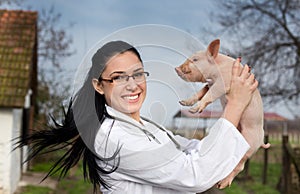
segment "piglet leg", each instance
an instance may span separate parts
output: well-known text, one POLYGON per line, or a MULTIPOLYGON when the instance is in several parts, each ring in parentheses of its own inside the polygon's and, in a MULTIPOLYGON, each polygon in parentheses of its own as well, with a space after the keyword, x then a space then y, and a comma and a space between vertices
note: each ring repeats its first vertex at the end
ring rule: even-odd
POLYGON ((211 103, 222 96, 226 93, 226 90, 222 81, 223 80, 217 80, 209 89, 200 101, 198 101, 194 107, 192 107, 189 111, 193 113, 199 112, 199 113, 203 111, 207 105, 211 103))
POLYGON ((209 89, 207 84, 205 87, 204 87, 199 91, 191 97, 185 100, 183 100, 179 101, 180 104, 184 106, 191 106, 195 104, 197 102, 202 99, 202 98, 207 92, 209 89))
POLYGON ((233 171, 226 177, 222 180, 217 183, 217 187, 220 189, 223 189, 227 187, 228 186, 230 186, 233 180, 244 168, 245 162, 246 162, 248 158, 246 154, 240 161, 233 171))

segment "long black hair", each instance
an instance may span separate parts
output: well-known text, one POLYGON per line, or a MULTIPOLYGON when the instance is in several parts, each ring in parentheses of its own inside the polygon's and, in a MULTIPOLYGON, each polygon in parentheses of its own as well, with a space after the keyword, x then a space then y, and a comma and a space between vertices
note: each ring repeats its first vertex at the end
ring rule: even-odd
POLYGON ((59 179, 65 177, 68 171, 82 159, 83 163, 83 171, 84 179, 90 181, 94 187, 94 194, 97 190, 97 187, 101 185, 109 190, 110 186, 105 179, 105 175, 109 174, 115 171, 118 167, 120 159, 118 156, 120 150, 120 146, 112 156, 105 158, 96 154, 94 146, 95 138, 98 131, 105 118, 113 118, 107 113, 105 105, 106 103, 104 96, 94 90, 92 83, 92 79, 100 77, 105 68, 106 64, 111 57, 128 51, 132 52, 142 61, 139 52, 131 45, 122 41, 112 41, 99 48, 92 58, 92 66, 87 75, 83 85, 71 99, 66 112, 63 108, 64 117, 63 121, 60 125, 55 118, 51 117, 54 124, 42 130, 35 130, 30 134, 24 137, 20 136, 17 141, 15 149, 27 145, 28 141, 30 144, 30 149, 28 157, 26 161, 30 160, 41 154, 44 154, 62 149, 66 150, 62 157, 53 165, 42 181, 59 171, 59 179), (106 165, 97 165, 98 161, 103 162, 113 161, 111 169, 100 167, 106 165))

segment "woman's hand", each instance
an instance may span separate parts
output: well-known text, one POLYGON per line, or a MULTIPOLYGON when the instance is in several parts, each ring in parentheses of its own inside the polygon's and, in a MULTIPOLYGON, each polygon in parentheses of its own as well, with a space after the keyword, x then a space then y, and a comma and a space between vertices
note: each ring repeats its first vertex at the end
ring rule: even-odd
POLYGON ((238 58, 234 63, 232 70, 232 74, 231 85, 229 93, 227 95, 227 99, 228 101, 226 106, 224 110, 224 115, 222 116, 231 122, 236 126, 238 125, 241 116, 245 108, 246 108, 250 101, 252 97, 253 92, 254 92, 258 85, 258 83, 256 79, 255 78, 254 74, 250 73, 250 69, 248 65, 245 65, 243 68, 240 64, 240 58, 238 58))
POLYGON ((240 107, 242 109, 244 109, 249 103, 252 97, 252 93, 254 92, 258 85, 257 79, 256 81, 255 78, 254 74, 250 73, 250 69, 248 65, 246 65, 243 67, 240 64, 240 58, 238 58, 234 63, 232 69, 232 77, 230 90, 228 94, 227 95, 227 99, 229 103, 233 103, 240 107), (243 69, 241 70, 242 67, 243 69))

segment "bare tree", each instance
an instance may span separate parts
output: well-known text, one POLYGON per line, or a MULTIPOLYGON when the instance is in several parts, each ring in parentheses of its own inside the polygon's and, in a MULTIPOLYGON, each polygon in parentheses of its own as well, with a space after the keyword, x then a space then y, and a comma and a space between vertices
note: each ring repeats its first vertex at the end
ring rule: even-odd
POLYGON ((244 62, 252 66, 255 72, 256 76, 260 83, 260 90, 266 101, 272 104, 283 101, 290 105, 300 105, 300 0, 224 0, 215 2, 220 11, 212 13, 213 17, 220 25, 219 33, 222 32, 225 37, 236 43, 237 51, 230 51, 234 53, 240 52, 244 62))
POLYGON ((0 6, 4 4, 11 5, 20 5, 21 1, 24 1, 22 0, 0 0, 0 6))
POLYGON ((63 62, 65 58, 69 57, 75 52, 71 50, 72 39, 70 35, 64 29, 71 29, 71 23, 69 27, 59 25, 61 21, 61 14, 55 12, 54 6, 47 10, 43 9, 39 14, 38 29, 38 52, 39 70, 38 81, 39 79, 38 102, 39 111, 42 115, 48 113, 49 113, 58 118, 61 111, 61 107, 63 102, 69 95, 70 84, 71 82, 65 79, 71 79, 64 75, 66 72, 61 68, 64 66, 63 62))

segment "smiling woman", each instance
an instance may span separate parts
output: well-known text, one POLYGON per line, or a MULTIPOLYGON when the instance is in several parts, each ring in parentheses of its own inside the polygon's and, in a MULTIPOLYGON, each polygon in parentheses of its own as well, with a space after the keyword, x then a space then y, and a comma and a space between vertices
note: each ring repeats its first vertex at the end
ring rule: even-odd
MULTIPOLYGON (((58 169, 62 169, 61 176, 65 176, 69 169, 77 163, 83 157, 83 176, 93 183, 95 193, 99 185, 103 194, 114 193, 125 193, 172 194, 193 193, 205 191, 216 184, 231 172, 249 148, 248 144, 236 128, 236 122, 230 121, 237 121, 250 100, 254 87, 251 78, 234 73, 233 77, 239 78, 234 81, 225 110, 227 114, 220 118, 211 129, 209 135, 201 141, 194 139, 190 140, 176 135, 150 120, 141 116, 140 111, 146 96, 147 90, 146 77, 150 74, 144 71, 143 62, 137 49, 124 41, 110 41, 97 50, 92 57, 92 65, 87 74, 83 85, 75 94, 71 101, 63 123, 42 131, 35 132, 19 142, 19 146, 23 146, 27 141, 32 142, 32 151, 29 160, 47 148, 53 151, 63 147, 69 148, 65 155, 56 163, 47 176, 51 175, 58 169)), ((233 67, 240 68, 238 60, 233 67)))
POLYGON ((132 117, 138 121, 140 120, 140 110, 143 102, 144 102, 146 94, 146 78, 147 72, 144 72, 140 56, 133 52, 128 51, 117 55, 113 57, 106 63, 106 67, 98 79, 93 79, 93 85, 96 91, 105 96, 105 98, 107 105, 115 109, 127 114, 132 117), (132 76, 128 76, 129 73, 132 76))

